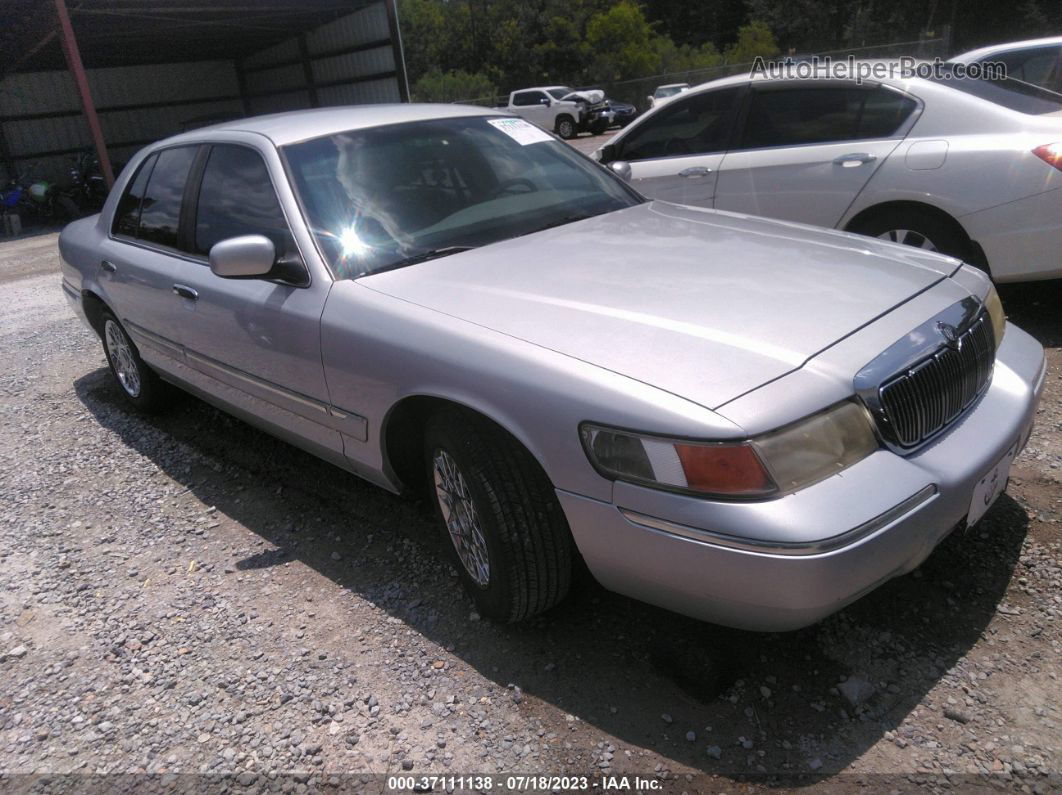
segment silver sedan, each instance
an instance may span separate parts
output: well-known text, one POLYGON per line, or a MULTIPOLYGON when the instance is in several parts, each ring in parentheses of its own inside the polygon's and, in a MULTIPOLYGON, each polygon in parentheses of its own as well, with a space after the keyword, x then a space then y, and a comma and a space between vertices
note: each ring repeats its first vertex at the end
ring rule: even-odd
POLYGON ((549 608, 565 597, 578 556, 605 587, 687 614, 740 627, 778 631, 810 624, 916 565, 954 528, 975 523, 1004 489, 1010 463, 1028 439, 1045 372, 1042 347, 1007 320, 985 274, 948 257, 836 232, 646 200, 616 176, 527 122, 486 109, 403 105, 309 111, 237 121, 164 140, 131 159, 100 215, 70 224, 61 235, 62 286, 74 310, 99 334, 117 385, 135 410, 158 411, 180 387, 387 490, 430 495, 449 555, 481 613, 499 620, 519 620, 549 608))

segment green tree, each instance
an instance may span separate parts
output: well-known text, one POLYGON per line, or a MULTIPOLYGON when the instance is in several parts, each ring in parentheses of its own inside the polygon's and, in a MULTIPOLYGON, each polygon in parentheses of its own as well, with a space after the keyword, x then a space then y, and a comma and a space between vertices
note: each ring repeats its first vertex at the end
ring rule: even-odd
POLYGON ((586 40, 595 57, 592 69, 598 80, 605 81, 621 80, 654 73, 659 66, 658 41, 640 6, 630 0, 621 0, 606 11, 593 16, 587 25, 586 40))
POLYGON ((755 20, 739 28, 737 40, 723 52, 727 63, 734 64, 751 63, 756 57, 769 57, 779 54, 779 48, 773 34, 768 26, 764 22, 755 20))
POLYGON ((487 76, 481 73, 469 73, 462 70, 455 70, 444 73, 438 70, 431 70, 418 79, 411 89, 414 101, 429 102, 449 102, 473 100, 492 104, 497 94, 497 89, 487 76))

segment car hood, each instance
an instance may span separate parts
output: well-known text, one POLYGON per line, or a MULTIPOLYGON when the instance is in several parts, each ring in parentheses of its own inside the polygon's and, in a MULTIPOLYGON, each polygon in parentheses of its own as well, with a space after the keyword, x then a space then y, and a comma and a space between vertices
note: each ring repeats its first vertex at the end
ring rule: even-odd
POLYGON ((802 225, 651 201, 634 207, 358 280, 364 286, 608 369, 713 408, 802 366, 811 357, 941 280, 957 267, 956 261, 910 248, 802 225))

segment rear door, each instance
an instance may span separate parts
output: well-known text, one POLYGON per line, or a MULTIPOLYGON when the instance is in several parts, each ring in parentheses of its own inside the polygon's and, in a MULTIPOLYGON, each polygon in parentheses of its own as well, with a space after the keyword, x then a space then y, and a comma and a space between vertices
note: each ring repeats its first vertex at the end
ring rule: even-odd
POLYGON ((732 133, 744 86, 737 86, 690 94, 669 100, 666 106, 634 128, 617 143, 612 160, 622 160, 630 163, 632 185, 645 195, 657 199, 709 208, 713 206, 717 174, 732 133))
POLYGON ((715 208, 833 227, 884 160, 896 148, 908 130, 918 103, 903 93, 884 86, 820 81, 812 83, 780 84, 767 81, 753 84, 737 137, 721 164, 715 196, 715 208))
POLYGON ((192 307, 176 296, 174 290, 197 266, 180 249, 178 232, 183 197, 198 147, 193 145, 167 148, 151 155, 143 161, 119 201, 109 237, 102 244, 99 280, 108 304, 117 315, 146 361, 165 370, 172 370, 182 359, 178 337, 192 307))

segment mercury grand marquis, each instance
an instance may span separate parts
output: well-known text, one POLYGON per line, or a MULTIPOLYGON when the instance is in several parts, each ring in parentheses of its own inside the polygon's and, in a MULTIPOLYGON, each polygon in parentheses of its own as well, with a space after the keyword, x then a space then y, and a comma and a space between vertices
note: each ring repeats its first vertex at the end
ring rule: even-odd
POLYGON ((579 555, 604 587, 694 617, 743 628, 785 631, 815 622, 920 563, 948 533, 975 524, 1005 487, 1009 466, 1028 439, 1046 373, 1042 346, 1008 321, 987 275, 955 259, 888 242, 790 223, 647 200, 606 169, 521 119, 488 109, 416 104, 304 111, 235 121, 169 138, 141 151, 126 167, 100 214, 67 225, 60 238, 63 289, 72 307, 100 338, 115 381, 133 409, 156 411, 178 387, 392 492, 421 492, 432 501, 450 559, 482 615, 513 622, 548 609, 565 597, 579 555))

